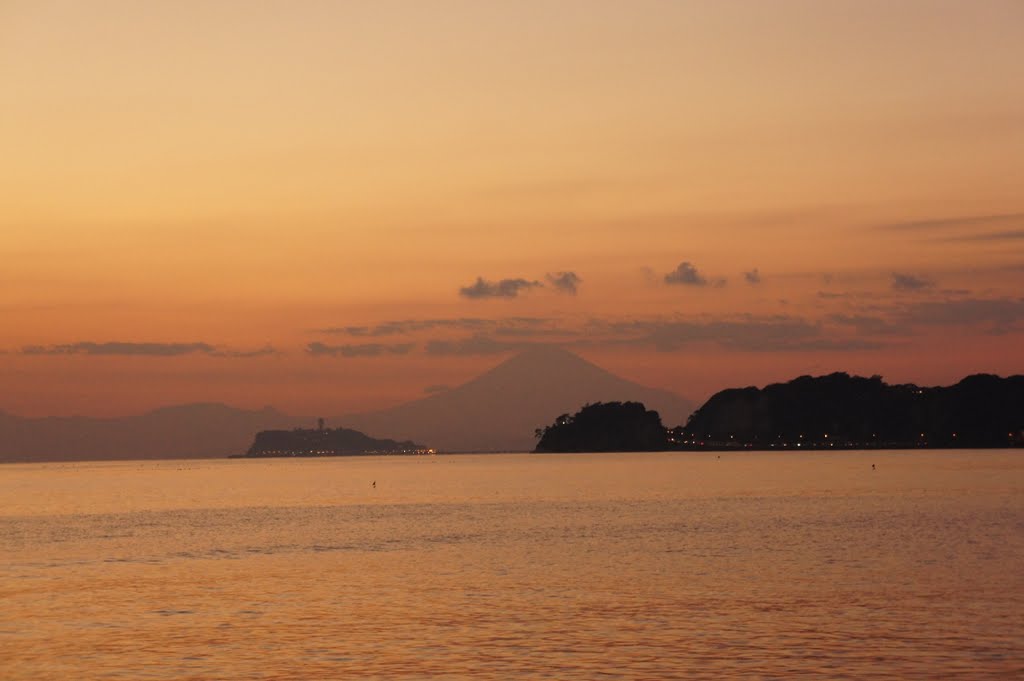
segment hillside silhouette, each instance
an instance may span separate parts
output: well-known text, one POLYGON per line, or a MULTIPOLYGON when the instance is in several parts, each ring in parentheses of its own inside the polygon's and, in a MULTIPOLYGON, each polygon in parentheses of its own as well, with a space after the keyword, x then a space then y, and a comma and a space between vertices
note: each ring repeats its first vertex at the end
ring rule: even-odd
POLYGON ((578 409, 580 404, 618 400, 643 402, 676 422, 682 421, 694 407, 691 402, 670 392, 649 388, 618 377, 566 350, 552 346, 539 346, 512 357, 484 374, 458 387, 382 411, 347 415, 333 420, 367 433, 423 442, 445 451, 531 451, 536 443, 532 435, 536 428, 550 422, 552 415, 578 409))
POLYGON ((823 447, 1004 447, 1021 445, 1024 422, 1024 376, 1001 377, 983 374, 969 376, 949 387, 920 387, 912 384, 888 385, 878 376, 867 378, 837 373, 818 377, 802 376, 786 383, 724 390, 714 395, 690 417, 685 426, 675 432, 680 440, 708 445, 740 445, 759 448, 780 446, 823 447))
POLYGON ((635 402, 611 402, 586 405, 573 415, 563 414, 554 420, 553 424, 537 432, 539 439, 535 452, 617 452, 662 451, 670 448, 668 434, 657 412, 646 409, 643 404, 635 402))
POLYGON ((662 428, 658 414, 637 403, 588 404, 572 416, 564 412, 548 427, 536 430, 538 452, 577 452, 750 449, 993 448, 1024 446, 1024 376, 971 375, 950 387, 920 387, 912 384, 888 385, 878 376, 867 378, 835 373, 821 377, 802 376, 786 383, 719 391, 690 416, 685 426, 662 428))
POLYGON ((116 418, 70 417, 22 418, 0 412, 0 462, 191 458, 223 457, 244 452, 256 431, 297 426, 302 421, 269 407, 259 410, 245 410, 214 403, 199 403, 161 408, 142 414, 116 418))

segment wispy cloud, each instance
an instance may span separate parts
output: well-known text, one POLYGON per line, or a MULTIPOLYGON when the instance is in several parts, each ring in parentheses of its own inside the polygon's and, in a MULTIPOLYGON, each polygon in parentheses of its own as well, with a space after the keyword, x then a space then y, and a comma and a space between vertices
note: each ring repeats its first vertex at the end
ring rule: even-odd
POLYGON ((110 355, 133 356, 168 357, 192 354, 213 354, 218 351, 215 346, 202 342, 173 342, 169 343, 112 341, 104 342, 81 341, 67 344, 47 345, 31 345, 23 347, 21 353, 29 355, 110 355))
MULTIPOLYGON (((849 309, 820 316, 735 314, 664 318, 594 318, 584 320, 537 318, 418 320, 385 323, 376 327, 345 327, 345 333, 390 334, 410 330, 426 334, 414 343, 338 345, 310 344, 309 353, 349 356, 379 356, 418 353, 436 357, 456 357, 494 355, 516 352, 554 339, 568 347, 645 347, 660 352, 697 351, 709 348, 739 353, 852 352, 878 350, 917 335, 924 326, 978 326, 993 334, 1015 332, 1024 326, 1024 299, 978 299, 952 298, 941 302, 934 299, 942 293, 936 291, 932 296, 919 300, 905 296, 886 300, 873 295, 845 295, 849 309)), ((911 282, 912 288, 922 282, 911 282)))
POLYGON ((21 348, 21 354, 30 355, 74 355, 109 356, 172 357, 201 354, 214 357, 233 358, 253 358, 281 354, 271 344, 255 349, 238 349, 214 345, 206 342, 138 342, 114 341, 102 342, 80 341, 72 343, 48 345, 29 345, 21 348))
POLYGON ((481 334, 466 338, 450 340, 432 340, 426 343, 425 351, 428 355, 439 356, 467 356, 500 354, 523 349, 532 344, 528 342, 518 341, 513 342, 496 339, 490 336, 481 334))
POLYGON ((524 338, 559 337, 574 336, 580 333, 579 329, 570 328, 565 325, 556 323, 552 323, 546 326, 500 326, 495 328, 491 331, 494 335, 508 338, 513 337, 524 338))
POLYGON ((1024 298, 978 298, 962 297, 970 292, 953 292, 954 297, 938 300, 933 297, 923 300, 902 299, 903 302, 882 302, 859 306, 857 312, 829 314, 822 321, 832 324, 850 327, 862 336, 911 336, 923 328, 932 327, 968 328, 994 334, 1001 334, 1024 330, 1024 298))
POLYGON ((893 272, 891 286, 894 290, 903 291, 918 291, 934 287, 934 283, 928 280, 909 274, 893 272))
POLYGON ((900 335, 908 333, 908 329, 897 325, 881 317, 858 314, 833 314, 828 316, 828 321, 841 325, 852 327, 858 334, 870 336, 879 335, 900 335))
POLYGON ((933 219, 893 222, 874 226, 879 229, 898 231, 915 231, 946 230, 960 228, 1002 224, 1024 220, 1024 212, 993 214, 968 216, 946 217, 933 219))
POLYGON ((483 331, 490 331, 513 334, 519 331, 538 329, 548 326, 554 321, 550 318, 517 316, 497 318, 437 318, 393 320, 370 326, 351 326, 329 327, 315 330, 316 333, 346 335, 357 337, 380 337, 396 335, 410 335, 439 329, 476 332, 483 331))
POLYGON ((251 350, 221 349, 215 351, 209 354, 213 356, 235 358, 252 358, 277 355, 281 355, 282 353, 269 344, 263 347, 251 350))
POLYGON ((480 276, 473 284, 460 288, 459 293, 464 297, 472 299, 503 298, 516 298, 521 291, 526 291, 530 289, 543 286, 542 282, 520 278, 503 279, 496 281, 486 280, 480 276))
MULTIPOLYGON (((370 356, 400 355, 417 352, 436 357, 451 357, 493 355, 515 352, 556 339, 560 343, 569 347, 587 347, 646 346, 661 352, 670 352, 701 346, 710 346, 732 352, 780 352, 870 350, 882 347, 879 337, 897 335, 907 328, 879 317, 834 315, 819 321, 792 316, 733 315, 727 317, 619 319, 593 318, 583 322, 529 318, 520 326, 492 323, 481 329, 479 324, 425 324, 428 320, 409 320, 411 324, 390 326, 379 330, 390 333, 407 328, 430 331, 468 331, 467 335, 432 337, 430 333, 416 344, 408 343, 390 345, 378 343, 334 345, 309 343, 308 352, 315 355, 370 356)), ((373 327, 352 327, 361 329, 358 333, 374 333, 373 327)))
POLYGON ((546 279, 556 291, 576 296, 578 287, 582 280, 576 273, 569 271, 564 272, 548 273, 546 279))
POLYGON ((968 298, 964 299, 941 301, 922 301, 906 307, 900 314, 899 320, 906 323, 927 326, 937 325, 944 326, 988 326, 991 333, 1005 333, 1013 330, 1024 321, 1024 299, 1001 298, 989 299, 968 298))
POLYGON ((338 356, 351 358, 356 357, 377 357, 389 355, 405 355, 411 353, 415 347, 414 343, 391 344, 374 343, 358 344, 327 345, 320 342, 312 342, 307 345, 307 353, 316 356, 338 356))
POLYGON ((1014 230, 1008 230, 965 235, 949 236, 935 239, 935 241, 948 242, 987 242, 1012 241, 1024 239, 1024 229, 1016 229, 1014 230))
POLYGON ((740 318, 713 320, 640 320, 610 324, 608 328, 619 344, 650 345, 660 352, 671 352, 701 344, 713 345, 726 350, 745 352, 778 352, 864 350, 883 347, 878 343, 861 339, 851 339, 826 336, 821 325, 800 318, 783 316, 763 317, 745 316, 740 318))

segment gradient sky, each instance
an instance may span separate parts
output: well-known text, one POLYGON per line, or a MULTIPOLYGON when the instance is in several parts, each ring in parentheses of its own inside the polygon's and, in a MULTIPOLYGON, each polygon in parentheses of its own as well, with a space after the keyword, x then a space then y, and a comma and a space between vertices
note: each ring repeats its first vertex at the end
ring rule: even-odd
POLYGON ((275 406, 297 414, 335 414, 391 405, 466 380, 530 343, 557 342, 627 378, 700 400, 719 389, 840 370, 926 384, 948 384, 971 372, 1024 372, 1024 4, 1017 0, 799 0, 696 2, 58 2, 0 2, 0 409, 21 415, 122 414, 180 402, 219 401, 243 407, 275 406))

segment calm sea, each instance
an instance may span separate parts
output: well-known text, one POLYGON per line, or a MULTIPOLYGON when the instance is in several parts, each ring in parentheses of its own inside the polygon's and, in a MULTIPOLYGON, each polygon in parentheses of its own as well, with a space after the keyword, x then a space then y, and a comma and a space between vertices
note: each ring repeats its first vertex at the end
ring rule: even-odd
POLYGON ((615 679, 838 678, 863 679, 1008 678, 1024 676, 1024 453, 1004 451, 767 454, 512 455, 5 465, 0 471, 0 679, 615 679))

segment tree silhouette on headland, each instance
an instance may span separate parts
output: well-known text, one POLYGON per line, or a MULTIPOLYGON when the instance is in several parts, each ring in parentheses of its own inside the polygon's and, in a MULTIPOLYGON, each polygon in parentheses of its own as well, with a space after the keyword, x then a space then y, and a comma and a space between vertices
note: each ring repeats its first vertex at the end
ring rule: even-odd
POLYGON ((611 402, 586 405, 574 415, 562 414, 551 426, 535 431, 539 440, 535 452, 592 452, 615 451, 660 451, 668 448, 667 433, 657 412, 648 410, 639 402, 611 402))
POLYGON ((676 449, 793 449, 939 448, 986 448, 1024 446, 1024 376, 972 375, 949 387, 921 387, 911 384, 887 385, 879 375, 867 378, 835 373, 821 377, 802 376, 786 383, 724 390, 713 396, 688 418, 687 424, 665 431, 656 412, 647 411, 642 404, 613 402, 587 405, 575 415, 563 414, 550 426, 536 431, 538 452, 645 451, 676 449))
POLYGON ((691 415, 681 434, 684 440, 736 444, 762 448, 776 446, 831 447, 1004 447, 1019 444, 1024 423, 1024 376, 972 375, 949 387, 920 387, 912 384, 888 385, 878 376, 866 378, 837 373, 819 377, 802 376, 785 383, 720 391, 691 415))

